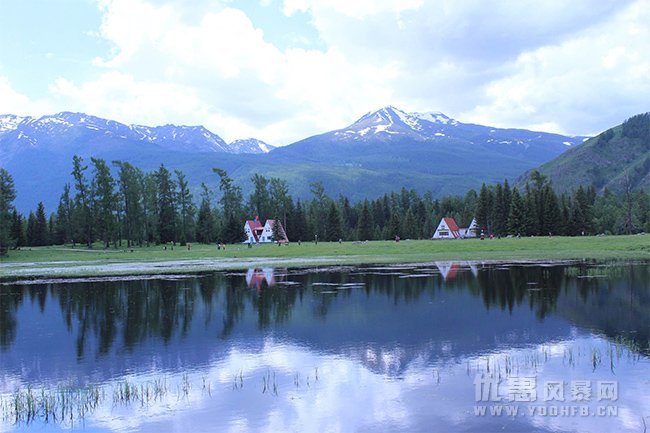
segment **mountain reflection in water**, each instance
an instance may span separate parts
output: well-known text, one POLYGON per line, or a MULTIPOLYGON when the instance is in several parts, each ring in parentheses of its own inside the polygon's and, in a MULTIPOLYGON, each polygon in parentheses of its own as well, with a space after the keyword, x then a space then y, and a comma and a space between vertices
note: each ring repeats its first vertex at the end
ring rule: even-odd
MULTIPOLYGON (((80 388, 89 384, 114 388, 125 381, 142 384, 164 378, 170 391, 151 404, 117 405, 111 400, 83 418, 87 430, 169 430, 173 424, 197 431, 328 431, 483 431, 487 430, 524 431, 641 431, 650 406, 650 271, 647 263, 484 265, 466 262, 438 262, 419 265, 387 265, 301 269, 252 268, 247 271, 127 280, 53 281, 31 284, 6 283, 0 287, 0 396, 0 431, 21 430, 25 423, 14 424, 1 404, 26 387, 49 389, 64 385, 80 388), (521 373, 540 375, 537 380, 619 380, 621 415, 594 420, 571 417, 524 417, 520 419, 478 417, 470 413, 474 404, 474 374, 487 371, 513 374, 514 367, 521 373)), ((37 418, 28 427, 56 430, 70 426, 37 418)))

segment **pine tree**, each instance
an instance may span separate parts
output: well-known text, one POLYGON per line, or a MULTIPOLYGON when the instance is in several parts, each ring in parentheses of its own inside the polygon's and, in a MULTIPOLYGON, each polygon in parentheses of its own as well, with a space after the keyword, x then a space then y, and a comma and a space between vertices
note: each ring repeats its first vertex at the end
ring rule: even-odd
POLYGON ((561 213, 561 217, 558 230, 558 234, 564 236, 568 236, 571 234, 570 232, 571 212, 568 197, 564 194, 562 194, 561 199, 560 207, 561 213))
POLYGON ((212 169, 220 178, 220 188, 222 195, 220 201, 223 211, 223 221, 221 235, 223 242, 229 243, 240 242, 245 238, 244 227, 244 216, 242 206, 242 197, 241 188, 234 185, 234 181, 227 174, 224 169, 216 168, 212 169))
POLYGON ((154 174, 156 182, 157 197, 158 233, 160 237, 160 242, 164 243, 171 242, 175 242, 176 238, 176 220, 177 216, 176 207, 176 187, 172 179, 169 171, 162 163, 158 170, 154 174))
POLYGON ((3 168, 0 168, 0 255, 4 255, 7 251, 10 245, 14 243, 15 239, 11 239, 12 214, 14 210, 13 202, 16 197, 15 189, 13 179, 9 172, 3 168))
POLYGON ((513 235, 522 235, 526 234, 527 225, 526 222, 526 215, 525 204, 516 187, 512 191, 508 222, 508 231, 513 235))
POLYGON ((177 200, 179 211, 179 217, 180 225, 179 229, 180 233, 179 237, 181 245, 185 245, 187 241, 193 241, 195 230, 194 216, 196 211, 193 202, 193 198, 189 189, 189 185, 183 172, 179 170, 175 170, 178 187, 177 200))
POLYGON ((211 193, 205 183, 201 183, 202 190, 201 197, 201 203, 198 214, 196 238, 198 242, 207 243, 213 243, 216 239, 216 224, 212 210, 210 197, 211 193))
POLYGON ((276 213, 271 208, 271 200, 268 188, 269 186, 269 180, 262 175, 256 174, 251 177, 251 181, 253 184, 253 191, 249 197, 249 203, 248 208, 251 216, 258 216, 260 219, 269 218, 276 213))
POLYGON ((528 183, 526 183, 525 190, 524 200, 525 216, 525 235, 538 235, 540 232, 538 211, 537 206, 537 202, 535 194, 531 189, 528 183))
POLYGON ((374 219, 372 214, 370 211, 369 201, 364 200, 359 217, 357 221, 356 234, 356 238, 361 241, 371 240, 375 238, 373 233, 374 227, 374 219))
POLYGON ((39 202, 37 208, 35 218, 36 222, 34 235, 33 246, 43 246, 48 245, 48 224, 47 220, 44 206, 43 202, 39 202))
POLYGON ((25 246, 26 242, 24 230, 24 222, 22 216, 18 213, 15 207, 12 214, 12 221, 10 238, 13 242, 14 248, 25 246))
POLYGON ((543 223, 543 230, 542 234, 546 233, 553 234, 558 234, 560 231, 560 224, 562 216, 556 194, 548 183, 543 190, 544 204, 544 214, 542 219, 543 223))
POLYGON ((73 169, 72 174, 74 178, 76 191, 75 200, 75 217, 76 223, 79 228, 79 235, 86 243, 89 248, 92 248, 93 236, 92 199, 90 188, 84 173, 88 166, 82 166, 83 160, 80 156, 75 155, 73 158, 73 169))
POLYGON ((325 234, 326 240, 331 241, 336 241, 342 238, 341 230, 341 221, 340 214, 335 203, 331 201, 328 208, 326 217, 325 234))
MULTIPOLYGON (((492 193, 488 187, 483 183, 479 194, 476 213, 476 218, 477 224, 480 230, 484 230, 487 234, 492 233, 492 224, 493 202, 494 201, 492 193)), ((442 210, 444 214, 448 216, 452 213, 450 209, 453 205, 445 205, 442 210)))
POLYGON ((289 193, 289 189, 286 181, 278 178, 270 178, 270 209, 271 215, 276 215, 281 221, 285 232, 291 224, 289 222, 294 212, 293 201, 289 193))
POLYGON ((144 174, 140 179, 142 194, 143 237, 148 246, 151 242, 156 243, 160 243, 158 203, 158 193, 155 172, 152 173, 144 174))
POLYGON ((119 199, 123 210, 122 227, 122 232, 127 241, 128 246, 135 244, 142 245, 146 238, 145 233, 147 232, 146 221, 144 211, 145 199, 143 186, 145 174, 139 169, 126 162, 114 161, 113 165, 119 167, 118 177, 119 193, 119 199))
POLYGON ((70 185, 65 183, 64 190, 60 198, 57 210, 56 225, 54 235, 52 241, 54 244, 61 245, 69 242, 72 238, 73 229, 72 224, 73 203, 70 194, 70 185))
POLYGON ((402 228, 401 232, 403 237, 407 239, 415 239, 418 237, 416 220, 413 212, 410 207, 407 211, 402 224, 402 228))
POLYGON ((94 176, 91 185, 92 199, 94 211, 95 223, 92 225, 95 227, 100 238, 103 241, 105 249, 109 247, 111 241, 115 239, 116 229, 117 197, 114 190, 116 184, 111 174, 108 166, 103 159, 91 158, 91 161, 94 167, 94 176))
POLYGON ((26 234, 26 245, 31 246, 37 246, 37 225, 36 218, 33 212, 30 211, 27 221, 25 236, 26 234))
POLYGON ((591 206, 589 202, 589 198, 587 193, 581 185, 574 195, 571 222, 573 229, 573 235, 589 234, 591 227, 591 206))
POLYGON ((276 216, 273 221, 274 221, 272 227, 272 240, 275 242, 282 242, 286 240, 286 233, 282 224, 281 220, 276 216))
POLYGON ((289 230, 288 235, 291 240, 299 241, 311 238, 307 230, 307 226, 306 217, 302 204, 300 200, 298 200, 296 206, 294 215, 292 219, 293 223, 292 228, 289 230))
POLYGON ((387 238, 392 239, 398 236, 402 237, 401 231, 402 227, 401 220, 399 213, 396 211, 393 212, 389 221, 388 226, 387 238))
POLYGON ((330 198, 325 194, 325 190, 322 182, 314 182, 310 184, 310 191, 312 192, 313 198, 310 204, 309 211, 309 222, 313 232, 320 239, 325 239, 325 227, 326 205, 330 198))
POLYGON ((498 235, 504 234, 507 230, 507 225, 509 213, 509 209, 507 206, 503 188, 501 184, 497 184, 495 188, 493 207, 492 214, 493 212, 493 232, 498 235))

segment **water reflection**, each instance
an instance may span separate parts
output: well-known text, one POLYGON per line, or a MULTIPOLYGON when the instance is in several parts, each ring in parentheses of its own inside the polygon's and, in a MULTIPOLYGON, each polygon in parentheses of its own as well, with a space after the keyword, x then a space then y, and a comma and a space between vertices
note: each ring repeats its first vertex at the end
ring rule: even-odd
MULTIPOLYGON (((566 266, 519 265, 515 266, 439 262, 415 266, 377 266, 300 269, 251 269, 246 272, 152 279, 84 282, 43 281, 36 284, 6 284, 0 287, 0 394, 8 397, 19 387, 101 384, 109 395, 126 380, 140 385, 164 378, 169 389, 165 397, 151 404, 116 405, 112 397, 85 419, 90 430, 168 430, 171 423, 200 431, 215 429, 215 413, 219 414, 218 430, 383 431, 430 431, 434 425, 445 431, 471 430, 548 431, 612 429, 638 431, 644 407, 649 407, 650 272, 647 263, 619 265, 585 264, 566 266), (495 417, 478 417, 472 414, 474 374, 487 371, 512 374, 516 366, 517 372, 538 375, 538 380, 615 379, 620 381, 622 414, 598 425, 574 418, 527 417, 516 421, 495 417)), ((19 429, 10 422, 0 425, 0 431, 19 429)))

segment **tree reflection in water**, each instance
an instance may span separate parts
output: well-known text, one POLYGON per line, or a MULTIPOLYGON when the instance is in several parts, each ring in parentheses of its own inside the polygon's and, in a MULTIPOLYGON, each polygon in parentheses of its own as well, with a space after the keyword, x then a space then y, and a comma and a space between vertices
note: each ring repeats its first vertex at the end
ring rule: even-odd
POLYGON ((302 309, 299 318, 292 317, 297 305, 308 304, 312 319, 326 321, 332 305, 343 303, 355 293, 365 293, 366 297, 382 297, 397 305, 431 301, 445 293, 465 293, 481 299, 486 310, 497 309, 512 314, 516 309, 527 308, 540 320, 553 316, 564 318, 579 326, 600 332, 611 338, 629 338, 647 354, 650 329, 650 269, 646 263, 628 264, 510 265, 439 262, 420 266, 370 266, 300 270, 274 269, 251 269, 245 274, 217 273, 181 278, 167 278, 124 281, 78 282, 68 283, 53 281, 46 284, 6 284, 0 287, 0 349, 7 352, 15 341, 17 330, 17 312, 28 299, 43 315, 48 303, 57 303, 69 334, 75 338, 77 359, 92 355, 104 355, 116 346, 130 352, 147 340, 157 340, 166 345, 173 339, 186 339, 198 310, 205 329, 209 329, 218 319, 222 320, 218 337, 228 339, 243 321, 248 308, 255 313, 257 329, 262 330, 307 320, 302 309))

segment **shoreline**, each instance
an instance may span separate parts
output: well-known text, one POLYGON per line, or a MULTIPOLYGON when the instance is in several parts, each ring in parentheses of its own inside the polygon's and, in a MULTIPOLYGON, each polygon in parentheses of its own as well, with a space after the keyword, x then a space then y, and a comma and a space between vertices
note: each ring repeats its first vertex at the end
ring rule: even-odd
POLYGON ((174 250, 163 250, 164 246, 124 250, 111 250, 56 247, 44 247, 12 252, 12 256, 0 259, 0 283, 18 280, 118 276, 134 276, 186 274, 246 269, 260 267, 300 268, 321 266, 379 264, 408 264, 442 262, 458 262, 482 264, 555 263, 623 261, 640 261, 650 263, 650 235, 631 235, 626 236, 543 238, 450 241, 408 240, 397 243, 390 241, 372 241, 365 243, 339 242, 324 242, 317 245, 306 243, 280 247, 269 245, 256 246, 252 249, 239 245, 230 245, 227 251, 217 251, 213 245, 192 245, 192 249, 178 247, 174 250))
POLYGON ((87 264, 65 267, 32 267, 30 263, 7 274, 4 269, 0 281, 0 286, 15 284, 42 284, 68 282, 158 279, 184 279, 194 275, 215 272, 240 271, 255 268, 285 268, 294 269, 373 265, 416 266, 429 266, 438 263, 458 263, 462 265, 504 265, 508 266, 537 265, 558 266, 567 265, 603 263, 650 263, 650 259, 638 258, 612 258, 608 259, 576 258, 559 259, 555 258, 541 259, 491 259, 475 260, 453 259, 423 260, 411 260, 397 261, 392 258, 384 258, 373 256, 362 257, 358 256, 342 257, 322 257, 286 259, 282 258, 275 259, 263 258, 256 260, 185 260, 142 262, 124 262, 97 264, 87 264))

